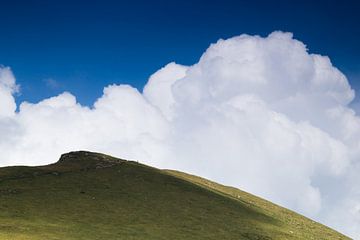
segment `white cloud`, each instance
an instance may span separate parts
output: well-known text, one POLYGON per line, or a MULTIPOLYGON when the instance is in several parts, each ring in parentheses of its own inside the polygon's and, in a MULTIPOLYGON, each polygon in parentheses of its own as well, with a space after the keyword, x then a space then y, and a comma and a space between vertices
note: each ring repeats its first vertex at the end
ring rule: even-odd
POLYGON ((103 96, 97 100, 91 108, 78 104, 74 96, 67 93, 33 104, 22 102, 17 113, 13 95, 17 88, 14 78, 9 68, 0 68, 0 165, 22 164, 37 165, 56 161, 60 154, 72 150, 85 149, 105 152, 119 157, 135 159, 158 167, 175 168, 201 175, 223 183, 233 185, 305 214, 355 237, 360 236, 360 192, 357 187, 360 179, 357 173, 360 169, 360 119, 349 106, 355 95, 344 75, 330 63, 329 58, 309 53, 303 43, 294 39, 290 33, 275 32, 266 37, 243 35, 212 44, 195 65, 187 66, 170 63, 152 75, 142 93, 127 85, 112 85, 105 88, 103 96))
POLYGON ((12 94, 18 91, 18 87, 15 82, 15 79, 10 68, 6 67, 1 67, 0 65, 0 117, 8 117, 13 115, 16 109, 16 104, 12 94))

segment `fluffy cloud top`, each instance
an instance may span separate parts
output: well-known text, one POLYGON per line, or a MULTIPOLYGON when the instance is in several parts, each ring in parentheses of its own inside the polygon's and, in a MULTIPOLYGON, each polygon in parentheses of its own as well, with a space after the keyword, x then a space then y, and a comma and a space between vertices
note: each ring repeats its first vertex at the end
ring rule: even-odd
POLYGON ((0 165, 18 164, 35 165, 55 162, 62 152, 81 149, 106 152, 123 158, 134 159, 163 168, 174 168, 194 173, 227 184, 233 185, 278 203, 316 219, 354 237, 360 237, 360 191, 356 184, 360 182, 358 174, 360 167, 360 119, 348 105, 354 98, 354 93, 344 75, 332 65, 328 57, 308 53, 305 44, 294 39, 291 33, 275 32, 266 37, 243 35, 212 44, 201 57, 198 63, 188 66, 170 63, 152 75, 142 93, 128 85, 112 85, 105 88, 103 96, 96 101, 92 107, 81 106, 73 95, 65 93, 34 104, 25 102, 20 105, 17 113, 13 95, 18 88, 10 68, 0 67, 0 165))

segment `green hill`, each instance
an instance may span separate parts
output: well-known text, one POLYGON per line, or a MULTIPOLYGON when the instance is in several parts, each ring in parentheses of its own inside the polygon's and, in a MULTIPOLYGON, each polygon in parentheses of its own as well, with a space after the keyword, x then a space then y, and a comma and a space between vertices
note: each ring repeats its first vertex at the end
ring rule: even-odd
POLYGON ((102 154, 86 152, 73 152, 63 155, 57 163, 51 165, 36 167, 12 167, 0 168, 0 240, 48 240, 57 239, 66 240, 79 239, 88 240, 97 239, 101 240, 124 239, 168 240, 185 239, 246 239, 259 240, 282 239, 350 239, 335 231, 295 213, 237 189, 220 185, 202 178, 171 170, 161 170, 130 161, 121 160, 102 154))

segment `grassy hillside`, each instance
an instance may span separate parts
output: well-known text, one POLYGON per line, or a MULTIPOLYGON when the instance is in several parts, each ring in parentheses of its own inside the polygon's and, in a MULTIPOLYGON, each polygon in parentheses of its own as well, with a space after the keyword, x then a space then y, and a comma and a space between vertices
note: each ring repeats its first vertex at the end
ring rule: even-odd
POLYGON ((155 169, 135 162, 122 160, 101 154, 85 152, 73 152, 62 156, 56 164, 38 167, 14 167, 0 168, 0 240, 42 240, 63 239, 67 240, 78 239, 90 240, 95 239, 148 239, 166 239, 248 239, 259 240, 282 239, 349 239, 326 227, 271 203, 234 188, 223 186, 198 177, 175 171, 155 169))

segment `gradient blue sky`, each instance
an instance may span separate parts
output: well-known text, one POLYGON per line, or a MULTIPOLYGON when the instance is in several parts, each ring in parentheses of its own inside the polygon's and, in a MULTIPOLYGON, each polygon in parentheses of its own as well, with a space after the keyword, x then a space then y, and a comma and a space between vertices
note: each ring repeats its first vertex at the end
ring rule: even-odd
POLYGON ((0 64, 11 67, 21 87, 21 92, 17 98, 18 102, 25 101, 35 102, 67 90, 77 96, 79 102, 86 105, 91 105, 95 99, 101 96, 103 87, 109 84, 127 83, 141 90, 151 74, 171 61, 187 65, 195 63, 208 45, 222 38, 226 38, 245 33, 265 36, 275 30, 289 31, 294 33, 294 37, 304 42, 311 52, 328 55, 336 67, 346 74, 352 86, 356 89, 360 89, 360 1, 352 1, 210 1, 114 1, 0 1, 0 64))

